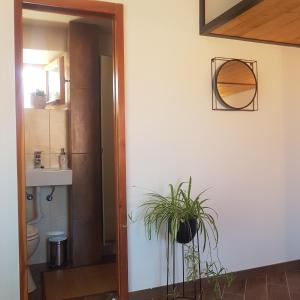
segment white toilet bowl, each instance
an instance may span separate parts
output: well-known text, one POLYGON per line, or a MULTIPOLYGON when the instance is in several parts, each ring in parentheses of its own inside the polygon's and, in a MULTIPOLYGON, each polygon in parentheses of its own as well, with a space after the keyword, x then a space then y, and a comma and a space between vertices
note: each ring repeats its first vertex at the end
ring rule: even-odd
MULTIPOLYGON (((27 249, 28 259, 33 255, 37 248, 39 243, 39 233, 38 228, 35 227, 35 226, 27 224, 27 249)), ((33 280, 31 272, 29 267, 29 265, 27 269, 28 273, 28 293, 29 293, 33 292, 36 288, 36 286, 33 280)))

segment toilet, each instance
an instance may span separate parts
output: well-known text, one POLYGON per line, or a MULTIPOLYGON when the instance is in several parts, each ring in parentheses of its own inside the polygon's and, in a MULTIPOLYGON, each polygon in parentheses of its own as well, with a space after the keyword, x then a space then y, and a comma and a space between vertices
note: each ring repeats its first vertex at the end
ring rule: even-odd
MULTIPOLYGON (((32 225, 27 224, 27 251, 28 259, 33 255, 37 248, 39 244, 39 233, 38 228, 32 225)), ((31 272, 29 267, 29 265, 27 269, 28 273, 28 293, 29 293, 33 292, 36 288, 36 286, 33 280, 31 272)))

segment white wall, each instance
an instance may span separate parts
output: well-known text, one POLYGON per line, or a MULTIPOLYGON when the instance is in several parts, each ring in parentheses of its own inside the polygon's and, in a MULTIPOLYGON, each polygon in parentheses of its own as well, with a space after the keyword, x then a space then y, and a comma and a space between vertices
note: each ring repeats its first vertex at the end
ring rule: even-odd
MULTIPOLYGON (((150 188, 165 193, 167 184, 193 176, 196 192, 212 185, 209 195, 212 200, 211 205, 219 211, 220 252, 223 262, 231 270, 240 270, 299 258, 300 244, 298 236, 300 204, 298 200, 299 192, 300 149, 298 113, 300 113, 299 100, 299 50, 281 47, 198 36, 198 0, 123 0, 125 8, 126 115, 128 210, 135 212, 142 201, 144 191, 133 186, 150 188), (257 59, 259 71, 259 111, 251 113, 241 112, 220 112, 211 110, 210 59, 216 56, 257 59)), ((17 227, 15 143, 14 133, 13 54, 12 44, 13 34, 12 14, 13 2, 6 0, 0 4, 1 39, 2 43, 0 61, 5 74, 1 72, 3 110, 1 115, 2 159, 0 172, 3 198, 0 212, 1 236, 1 297, 13 300, 18 298, 17 279, 17 227), (13 128, 9 133, 6 128, 13 128)), ((129 226, 129 282, 131 291, 165 284, 165 260, 164 243, 160 241, 147 241, 140 222, 129 226)))
POLYGON ((14 20, 13 16, 14 10, 14 2, 9 0, 4 1, 0 1, 0 38, 1 42, 0 53, 0 63, 1 67, 0 71, 1 93, 0 128, 0 145, 1 149, 0 162, 0 186, 1 190, 0 211, 0 270, 0 298, 14 300, 19 299, 19 269, 18 246, 17 187, 16 160, 16 140, 15 105, 14 80, 14 20))
MULTIPOLYGON (((40 192, 41 210, 42 218, 39 223, 34 225, 38 228, 39 232, 40 239, 39 244, 37 249, 33 255, 29 260, 30 265, 34 264, 47 263, 47 243, 49 232, 58 231, 62 231, 69 235, 68 216, 69 196, 68 191, 68 187, 64 186, 56 186, 53 196, 53 200, 51 202, 47 201, 47 196, 52 192, 52 187, 41 187, 40 192)), ((27 201, 27 220, 30 221, 35 217, 33 205, 33 200, 29 200, 31 201, 27 201)), ((33 188, 27 188, 26 191, 35 195, 35 192, 33 188)))
POLYGON ((66 52, 67 50, 68 29, 66 25, 58 23, 57 24, 48 22, 37 21, 30 23, 24 23, 23 36, 23 47, 27 49, 37 49, 57 51, 66 52))
MULTIPOLYGON (((299 192, 300 155, 299 122, 300 108, 299 103, 299 59, 300 51, 297 49, 198 36, 198 0, 152 0, 124 0, 125 12, 126 115, 128 210, 135 212, 143 200, 144 187, 165 193, 167 184, 193 176, 195 192, 211 186, 208 195, 212 200, 211 205, 219 211, 220 245, 220 256, 226 266, 233 271, 299 259, 300 241, 298 237, 300 203, 297 199, 299 192), (211 110, 210 59, 217 56, 254 59, 258 60, 259 82, 259 112, 224 112, 211 110)), ((165 260, 164 243, 160 241, 147 241, 140 222, 129 226, 129 280, 130 290, 137 290, 165 284, 165 260)))

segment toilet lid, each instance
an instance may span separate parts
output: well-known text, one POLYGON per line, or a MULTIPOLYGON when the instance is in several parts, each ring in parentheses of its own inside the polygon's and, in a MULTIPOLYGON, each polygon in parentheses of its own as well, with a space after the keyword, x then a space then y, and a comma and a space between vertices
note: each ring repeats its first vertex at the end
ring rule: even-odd
POLYGON ((38 232, 38 228, 35 227, 35 226, 27 224, 27 238, 28 238, 38 235, 39 231, 38 232))

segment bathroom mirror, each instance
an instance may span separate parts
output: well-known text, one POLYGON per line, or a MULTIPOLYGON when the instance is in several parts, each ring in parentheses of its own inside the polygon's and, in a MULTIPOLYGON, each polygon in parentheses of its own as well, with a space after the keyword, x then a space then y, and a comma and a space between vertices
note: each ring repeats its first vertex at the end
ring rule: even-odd
POLYGON ((228 60, 221 65, 216 71, 214 81, 215 79, 214 85, 218 100, 226 107, 230 109, 236 110, 240 110, 244 109, 248 107, 252 104, 256 97, 257 93, 257 79, 251 65, 243 61, 235 59, 231 59, 233 60, 228 60))
POLYGON ((64 61, 64 57, 62 56, 58 58, 57 58, 45 66, 46 76, 46 87, 47 99, 48 99, 47 103, 52 103, 56 102, 60 104, 65 104, 65 92, 64 61))

